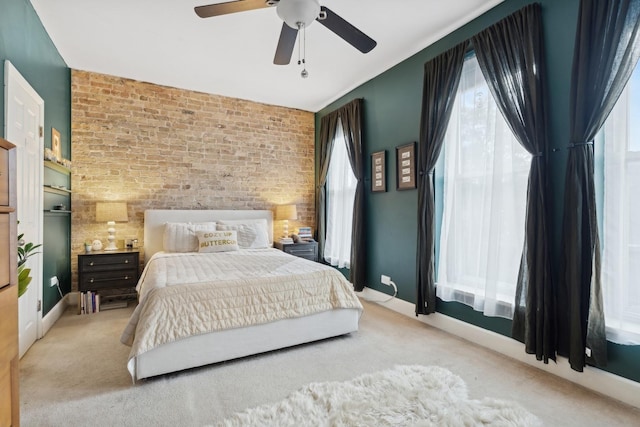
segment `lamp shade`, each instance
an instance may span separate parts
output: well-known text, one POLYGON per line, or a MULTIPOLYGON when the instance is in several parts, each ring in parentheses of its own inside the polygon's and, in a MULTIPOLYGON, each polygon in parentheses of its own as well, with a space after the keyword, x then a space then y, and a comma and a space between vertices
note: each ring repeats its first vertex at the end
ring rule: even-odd
POLYGON ((288 205, 280 205, 276 206, 276 211, 275 220, 297 220, 297 210, 295 204, 290 204, 288 205))
POLYGON ((101 222, 107 222, 111 221, 118 222, 128 222, 127 207, 126 202, 97 202, 96 205, 96 221, 101 222))

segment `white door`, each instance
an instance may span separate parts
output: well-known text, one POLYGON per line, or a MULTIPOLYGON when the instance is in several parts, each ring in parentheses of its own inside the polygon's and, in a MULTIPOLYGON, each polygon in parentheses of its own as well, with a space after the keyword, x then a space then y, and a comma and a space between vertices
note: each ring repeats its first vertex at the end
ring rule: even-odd
MULTIPOLYGON (((17 202, 18 234, 24 233, 24 240, 35 244, 43 242, 43 210, 42 206, 43 192, 42 185, 44 140, 42 131, 44 123, 44 102, 41 98, 9 61, 5 61, 5 138, 17 146, 17 202)), ((42 318, 39 302, 42 298, 42 254, 38 253, 27 260, 27 267, 31 269, 32 280, 26 293, 19 298, 19 356, 23 356, 36 339, 41 338, 42 318)))

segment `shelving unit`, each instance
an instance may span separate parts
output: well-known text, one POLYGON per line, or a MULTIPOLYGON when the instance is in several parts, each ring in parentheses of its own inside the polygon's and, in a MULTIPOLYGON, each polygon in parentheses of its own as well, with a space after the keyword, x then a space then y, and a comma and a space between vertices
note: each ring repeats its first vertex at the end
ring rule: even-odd
POLYGON ((48 160, 44 160, 44 166, 50 171, 55 173, 45 172, 43 189, 45 193, 44 202, 44 213, 70 213, 71 211, 66 209, 64 210, 53 209, 54 206, 60 204, 66 206, 70 206, 71 196, 72 192, 70 186, 71 171, 64 166, 48 160))
POLYGON ((61 289, 65 293, 71 290, 71 197, 72 193, 71 186, 71 170, 60 164, 44 159, 43 182, 43 213, 44 220, 43 243, 43 281, 48 285, 44 286, 43 305, 45 310, 52 308, 60 300, 58 289, 48 287, 49 279, 54 276, 58 278, 61 289), (53 209, 58 205, 62 205, 66 209, 53 209))

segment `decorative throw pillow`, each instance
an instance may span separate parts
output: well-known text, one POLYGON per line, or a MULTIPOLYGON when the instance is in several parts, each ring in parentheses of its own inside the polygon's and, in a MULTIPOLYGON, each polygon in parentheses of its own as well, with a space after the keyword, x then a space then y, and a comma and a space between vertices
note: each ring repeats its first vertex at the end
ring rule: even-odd
POLYGON ((198 239, 196 235, 196 230, 211 231, 216 231, 216 222, 204 222, 202 223, 166 223, 165 226, 163 238, 163 249, 167 252, 198 252, 198 239))
POLYGON ((196 233, 199 243, 199 247, 198 251, 202 253, 236 251, 239 249, 237 235, 236 231, 203 231, 199 230, 196 233))
POLYGON ((267 229, 267 219, 256 219, 254 220, 242 220, 220 221, 217 224, 217 230, 226 231, 233 230, 237 231, 239 247, 245 249, 256 249, 267 248, 271 246, 267 229))

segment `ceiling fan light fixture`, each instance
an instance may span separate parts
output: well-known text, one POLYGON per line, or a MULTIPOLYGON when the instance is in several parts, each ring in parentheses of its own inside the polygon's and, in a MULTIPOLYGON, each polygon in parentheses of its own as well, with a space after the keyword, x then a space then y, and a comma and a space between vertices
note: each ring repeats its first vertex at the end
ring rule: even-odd
POLYGON ((312 23, 320 14, 320 6, 318 0, 280 0, 276 7, 278 16, 290 27, 297 30, 299 26, 298 24, 301 23, 306 27, 312 23))

